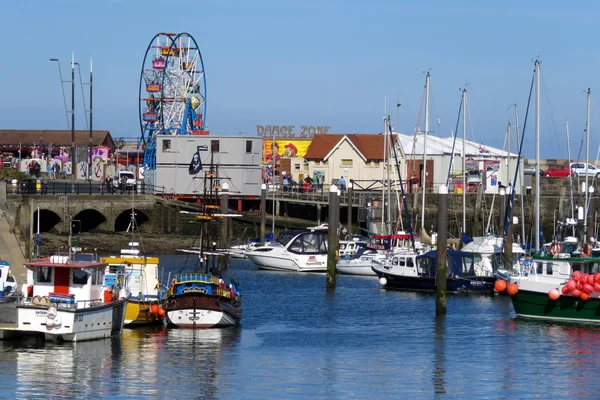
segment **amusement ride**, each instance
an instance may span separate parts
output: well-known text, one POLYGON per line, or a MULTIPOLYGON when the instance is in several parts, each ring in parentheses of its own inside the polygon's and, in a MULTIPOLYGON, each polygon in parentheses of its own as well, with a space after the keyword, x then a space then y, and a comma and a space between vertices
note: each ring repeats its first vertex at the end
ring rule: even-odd
POLYGON ((156 135, 209 135, 205 129, 206 111, 206 79, 202 57, 196 40, 189 33, 157 33, 147 47, 142 66, 139 90, 139 112, 141 135, 137 147, 144 149, 144 165, 147 170, 156 170, 156 135))

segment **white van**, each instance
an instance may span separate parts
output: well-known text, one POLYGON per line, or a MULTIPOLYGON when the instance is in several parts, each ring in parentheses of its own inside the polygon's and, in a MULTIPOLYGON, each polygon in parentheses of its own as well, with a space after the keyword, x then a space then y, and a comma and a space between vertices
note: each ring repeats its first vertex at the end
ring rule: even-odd
POLYGON ((128 170, 121 170, 117 172, 118 183, 121 190, 136 190, 136 181, 135 174, 128 170))

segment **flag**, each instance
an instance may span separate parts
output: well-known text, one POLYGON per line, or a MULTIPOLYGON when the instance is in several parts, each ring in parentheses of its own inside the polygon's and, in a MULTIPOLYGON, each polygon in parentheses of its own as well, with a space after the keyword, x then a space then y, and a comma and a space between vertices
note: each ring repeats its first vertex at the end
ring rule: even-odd
POLYGON ((195 175, 202 170, 202 166, 201 159, 199 151, 198 151, 196 152, 195 152, 190 163, 189 168, 189 174, 191 175, 195 175))

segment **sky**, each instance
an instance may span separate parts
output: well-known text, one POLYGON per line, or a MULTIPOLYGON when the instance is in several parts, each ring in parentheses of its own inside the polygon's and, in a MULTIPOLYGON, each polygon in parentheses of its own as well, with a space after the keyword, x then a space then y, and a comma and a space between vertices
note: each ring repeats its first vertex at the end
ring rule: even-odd
MULTIPOLYGON (((536 57, 541 60, 541 158, 568 158, 565 120, 569 121, 572 158, 585 158, 585 149, 581 148, 586 119, 586 89, 592 88, 590 158, 595 160, 600 142, 600 124, 593 90, 599 86, 600 52, 596 51, 600 28, 600 2, 584 0, 570 3, 553 0, 457 1, 387 0, 252 0, 180 0, 175 2, 150 0, 46 1, 30 0, 3 4, 3 94, 0 98, 0 129, 68 129, 57 64, 48 60, 59 57, 64 81, 70 79, 71 53, 80 64, 84 84, 89 79, 89 59, 93 57, 93 128, 109 130, 114 137, 139 138, 139 90, 140 71, 149 41, 158 32, 188 32, 198 42, 205 66, 207 85, 207 126, 212 134, 256 135, 256 125, 330 126, 330 133, 382 133, 385 108, 396 130, 411 135, 417 126, 424 131, 422 100, 426 70, 431 73, 430 133, 447 138, 455 128, 462 87, 468 89, 468 139, 501 149, 505 148, 507 122, 515 123, 513 104, 517 104, 522 126, 536 57), (396 99, 401 103, 398 121, 396 99)), ((534 105, 532 101, 524 142, 524 156, 535 157, 534 105)), ((86 129, 81 89, 76 76, 76 129, 86 129)), ((66 100, 70 110, 70 84, 65 82, 66 100)), ((82 86, 89 107, 88 86, 82 86)), ((511 146, 516 153, 516 131, 511 146)))

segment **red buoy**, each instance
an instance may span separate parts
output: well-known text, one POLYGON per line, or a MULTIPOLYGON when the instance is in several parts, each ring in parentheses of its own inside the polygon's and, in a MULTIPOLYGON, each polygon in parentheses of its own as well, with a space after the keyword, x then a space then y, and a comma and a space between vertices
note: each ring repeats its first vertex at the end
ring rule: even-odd
POLYGON ((555 289, 551 289, 548 294, 550 299, 554 301, 558 300, 560 296, 560 293, 558 289, 554 288, 555 289))
POLYGON ((594 283, 595 275, 589 274, 587 278, 587 283, 591 285, 595 284, 594 283))
POLYGON ((151 307, 151 313, 155 315, 157 315, 159 312, 159 306, 157 304, 153 304, 151 307))
POLYGON ((593 293, 594 289, 592 285, 586 283, 584 286, 584 292, 589 295, 589 294, 593 293))
POLYGON ((567 280, 566 286, 569 290, 569 292, 573 291, 577 287, 577 283, 573 280, 569 280, 568 282, 567 280))
POLYGON ((574 297, 580 297, 582 293, 583 292, 579 289, 578 288, 574 289, 571 293, 574 297))
POLYGON ((600 292, 600 283, 596 282, 595 284, 594 282, 593 288, 594 286, 594 291, 596 292, 600 292))
POLYGON ((508 294, 512 296, 517 294, 518 290, 518 286, 516 283, 512 283, 508 285, 507 290, 508 294))
POLYGON ((574 271, 572 274, 572 279, 576 281, 580 279, 579 278, 581 275, 581 271, 574 271))
POLYGON ((166 315, 166 311, 165 309, 161 307, 160 309, 159 307, 158 314, 160 318, 164 318, 166 315))
POLYGON ((565 285, 566 286, 563 286, 561 290, 563 294, 566 294, 564 295, 571 293, 571 290, 569 290, 569 287, 565 285))
POLYGON ((500 279, 496 281, 494 287, 497 292, 502 292, 506 289, 507 285, 506 281, 500 279))
POLYGON ((586 301, 590 298, 589 294, 588 294, 584 292, 582 294, 581 292, 580 298, 581 300, 586 301))

